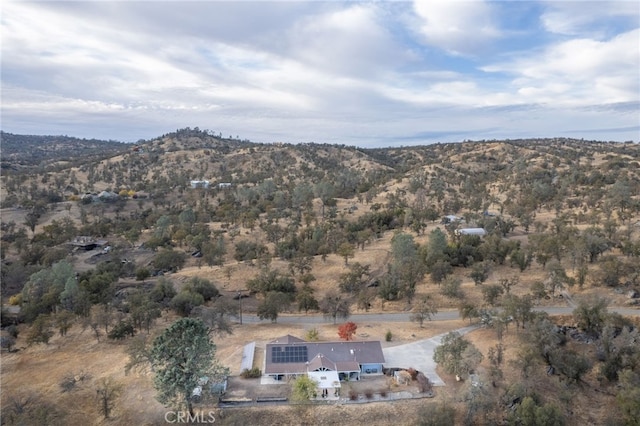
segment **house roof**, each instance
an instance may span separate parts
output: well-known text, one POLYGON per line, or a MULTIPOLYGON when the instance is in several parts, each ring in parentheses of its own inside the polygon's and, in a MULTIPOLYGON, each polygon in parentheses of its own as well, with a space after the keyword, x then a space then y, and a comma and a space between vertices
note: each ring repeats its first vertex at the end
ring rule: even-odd
POLYGON ((280 343, 284 344, 305 342, 304 340, 294 336, 288 334, 284 336, 283 336, 272 341, 271 344, 275 344, 280 343))
POLYGON ((455 231, 458 235, 478 235, 483 236, 487 234, 486 230, 482 228, 462 228, 455 231))
POLYGON ((308 371, 314 371, 318 370, 325 369, 336 371, 337 367, 335 363, 320 353, 320 354, 316 355, 312 360, 308 362, 308 371))
POLYGON ((381 364, 385 362, 384 355, 379 341, 306 342, 293 336, 286 336, 266 345, 265 358, 265 374, 298 374, 316 370, 321 367, 340 372, 360 371, 360 364, 381 364))

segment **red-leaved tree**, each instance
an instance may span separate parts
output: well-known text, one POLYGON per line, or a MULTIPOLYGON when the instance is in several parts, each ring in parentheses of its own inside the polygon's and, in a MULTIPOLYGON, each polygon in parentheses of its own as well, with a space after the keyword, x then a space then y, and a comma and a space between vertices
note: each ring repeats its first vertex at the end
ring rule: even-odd
POLYGON ((353 322, 347 322, 339 326, 338 330, 338 334, 340 338, 348 341, 353 339, 357 329, 357 325, 353 322))

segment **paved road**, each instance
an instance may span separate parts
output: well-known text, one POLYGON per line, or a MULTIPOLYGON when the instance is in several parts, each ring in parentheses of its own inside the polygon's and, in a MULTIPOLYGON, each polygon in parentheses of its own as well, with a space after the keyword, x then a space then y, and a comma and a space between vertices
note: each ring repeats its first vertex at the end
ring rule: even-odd
MULTIPOLYGON (((436 372, 436 364, 433 360, 434 349, 441 344, 441 339, 448 333, 444 333, 434 337, 396 346, 383 348, 386 368, 413 368, 424 373, 435 386, 445 386, 444 382, 436 372)), ((409 322, 410 313, 366 313, 350 315, 349 319, 356 322, 409 322)), ((319 315, 286 315, 278 317, 278 322, 286 324, 314 324, 331 323, 332 319, 319 315)), ((542 307, 533 309, 546 312, 552 315, 561 315, 572 314, 574 307, 542 307)), ((453 320, 460 319, 459 311, 455 310, 438 312, 431 320, 438 321, 453 320)), ((640 310, 636 309, 615 307, 608 307, 609 312, 617 312, 622 315, 639 316, 640 310)), ((244 323, 258 323, 262 321, 255 315, 245 314, 242 319, 244 323)), ((465 334, 476 329, 480 325, 471 325, 457 330, 460 334, 465 334)))
MULTIPOLYGON (((411 313, 406 312, 401 313, 375 313, 353 314, 349 317, 349 321, 360 322, 409 322, 411 313)), ((321 315, 311 314, 313 315, 279 315, 277 322, 284 324, 317 324, 332 323, 332 319, 328 319, 321 315)), ((568 315, 572 313, 574 309, 573 307, 560 306, 556 307, 542 307, 534 308, 535 311, 544 311, 552 315, 568 315)), ((439 312, 431 318, 434 321, 440 321, 460 319, 459 311, 455 310, 439 312)), ((636 309, 620 307, 608 307, 609 312, 616 312, 622 315, 629 316, 640 316, 640 309, 636 309)), ((257 323, 264 322, 255 315, 248 314, 243 314, 242 319, 243 323, 257 323)), ((344 320, 337 320, 340 323, 344 320)))

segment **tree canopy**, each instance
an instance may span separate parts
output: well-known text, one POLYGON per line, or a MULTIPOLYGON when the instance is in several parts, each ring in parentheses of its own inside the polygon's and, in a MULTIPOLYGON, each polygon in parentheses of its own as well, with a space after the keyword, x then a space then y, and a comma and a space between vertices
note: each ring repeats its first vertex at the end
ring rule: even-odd
POLYGON ((228 374, 228 370, 220 366, 215 358, 216 346, 209 338, 209 330, 201 320, 192 318, 183 318, 176 321, 154 340, 151 352, 152 367, 155 373, 154 386, 157 392, 157 399, 167 406, 178 408, 186 407, 190 414, 193 414, 193 407, 191 397, 193 389, 198 385, 198 379, 205 376, 214 381, 228 374))

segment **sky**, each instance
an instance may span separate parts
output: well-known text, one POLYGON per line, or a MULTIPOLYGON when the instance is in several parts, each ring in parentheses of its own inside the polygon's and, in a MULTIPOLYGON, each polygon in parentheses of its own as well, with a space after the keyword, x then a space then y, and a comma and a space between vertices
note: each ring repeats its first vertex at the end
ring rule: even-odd
POLYGON ((312 142, 374 147, 404 146, 471 140, 565 137, 610 141, 640 141, 640 1, 471 1, 449 0, 384 1, 53 1, 34 2, 9 0, 1 4, 1 128, 8 133, 62 135, 133 142, 153 138, 187 126, 257 142, 312 142))

